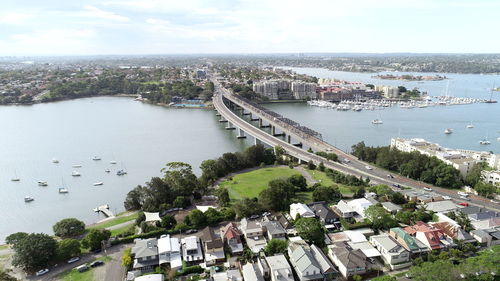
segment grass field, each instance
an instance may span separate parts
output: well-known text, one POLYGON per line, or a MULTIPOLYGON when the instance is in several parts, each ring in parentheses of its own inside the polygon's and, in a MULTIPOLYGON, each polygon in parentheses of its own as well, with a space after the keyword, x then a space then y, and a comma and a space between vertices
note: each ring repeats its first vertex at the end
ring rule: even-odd
POLYGON ((136 212, 134 213, 129 215, 116 217, 116 218, 88 227, 90 229, 101 229, 109 227, 123 223, 128 221, 135 220, 138 216, 138 212, 136 212))
POLYGON ((128 225, 115 229, 111 230, 111 236, 116 236, 127 231, 127 230, 133 226, 134 225, 128 225))
POLYGON ((349 187, 344 185, 334 183, 333 180, 328 177, 325 172, 323 172, 316 170, 310 170, 306 169, 307 172, 316 180, 323 185, 328 186, 335 185, 339 186, 340 192, 345 196, 351 196, 353 193, 349 187))
POLYGON ((296 174, 301 174, 297 171, 286 167, 276 167, 272 168, 264 168, 233 176, 232 180, 226 180, 219 185, 227 188, 231 199, 237 199, 258 197, 260 192, 268 187, 268 183, 272 180, 284 177, 289 177, 296 174))
POLYGON ((0 250, 3 250, 8 248, 10 246, 6 245, 0 245, 0 250))
MULTIPOLYGON (((89 268, 89 270, 83 272, 79 272, 75 269, 72 269, 68 271, 64 272, 59 275, 58 276, 58 280, 67 281, 95 281, 93 272, 93 268, 89 268)), ((101 257, 96 260, 101 260, 105 262, 107 262, 111 261, 111 257, 107 256, 105 257, 101 257)))

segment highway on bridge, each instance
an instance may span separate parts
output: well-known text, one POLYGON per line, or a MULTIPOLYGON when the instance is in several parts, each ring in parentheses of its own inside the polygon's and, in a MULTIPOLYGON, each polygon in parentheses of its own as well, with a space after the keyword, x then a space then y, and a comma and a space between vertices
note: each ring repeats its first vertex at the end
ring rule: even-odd
MULTIPOLYGON (((422 190, 424 187, 432 189, 435 193, 453 198, 454 201, 461 202, 465 202, 455 191, 430 185, 401 176, 373 166, 358 159, 323 141, 318 139, 314 140, 316 149, 319 146, 323 148, 322 151, 329 152, 333 152, 337 154, 342 163, 330 161, 326 159, 287 142, 264 131, 247 122, 228 108, 224 102, 223 97, 229 97, 234 101, 234 97, 228 90, 224 88, 217 82, 215 85, 216 92, 213 98, 213 103, 216 110, 234 126, 242 130, 247 134, 272 147, 279 146, 283 147, 289 155, 306 162, 311 160, 316 164, 323 162, 325 167, 345 173, 365 178, 369 177, 372 183, 383 184, 390 186, 395 190, 400 190, 392 185, 406 186, 416 190, 422 190), (349 160, 349 163, 344 163, 344 160, 349 160)), ((467 201, 469 204, 483 207, 487 207, 499 210, 499 206, 488 199, 480 196, 470 195, 471 201, 467 201)), ((244 102, 238 102, 239 107, 245 108, 244 102)))

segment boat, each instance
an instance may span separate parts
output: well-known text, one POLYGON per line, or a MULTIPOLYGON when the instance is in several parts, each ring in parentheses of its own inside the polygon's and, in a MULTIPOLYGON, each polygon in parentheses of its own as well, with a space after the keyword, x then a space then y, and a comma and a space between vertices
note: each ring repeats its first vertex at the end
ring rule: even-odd
POLYGON ((74 168, 81 168, 82 166, 83 165, 76 164, 71 166, 74 168))
POLYGON ((479 144, 484 145, 488 145, 492 143, 486 139, 482 139, 484 140, 479 141, 479 144))
POLYGON ((30 202, 34 201, 34 198, 30 196, 25 196, 24 198, 24 202, 30 202))
POLYGON ((372 124, 383 124, 383 121, 379 119, 374 119, 373 121, 372 119, 372 124))
POLYGON ((494 104, 492 103, 497 103, 497 102, 496 100, 492 100, 493 91, 494 90, 490 91, 490 99, 485 101, 485 103, 489 103, 494 104))
POLYGON ((117 162, 113 160, 109 162, 111 163, 109 164, 117 164, 117 162))
POLYGON ((98 156, 93 156, 92 160, 97 161, 101 160, 102 159, 98 156))
POLYGON ((446 129, 445 129, 444 133, 447 134, 452 134, 453 132, 453 130, 448 128, 446 129))
POLYGON ((96 186, 100 186, 103 185, 103 182, 97 182, 92 185, 96 186))
POLYGON ((471 129, 469 128, 474 128, 474 124, 473 126, 472 122, 471 122, 465 127, 467 128, 471 129))
POLYGON ((59 163, 59 160, 55 158, 53 158, 52 161, 52 163, 57 163, 55 164, 59 163))
POLYGON ((48 183, 45 181, 38 181, 38 185, 41 186, 48 186, 48 183))
POLYGON ((15 169, 14 172, 15 175, 12 179, 11 177, 11 181, 15 182, 19 182, 20 180, 20 179, 17 175, 17 173, 15 169))
POLYGON ((106 173, 110 173, 110 170, 108 169, 105 170, 106 173))
POLYGON ((122 170, 118 170, 116 174, 119 176, 127 174, 127 172, 125 170, 121 169, 122 170))
POLYGON ((77 176, 81 176, 81 174, 77 171, 73 171, 72 174, 73 177, 77 176))
POLYGON ((500 143, 500 137, 496 139, 498 140, 496 141, 499 141, 500 143))
POLYGON ((63 187, 61 188, 59 188, 58 191, 61 195, 62 194, 69 193, 69 190, 67 188, 63 187))

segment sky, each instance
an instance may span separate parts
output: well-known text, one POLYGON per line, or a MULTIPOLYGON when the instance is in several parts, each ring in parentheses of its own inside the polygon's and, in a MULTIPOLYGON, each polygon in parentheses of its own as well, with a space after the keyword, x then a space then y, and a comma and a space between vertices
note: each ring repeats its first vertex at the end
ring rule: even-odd
POLYGON ((89 0, 0 0, 0 56, 65 55, 187 54, 262 53, 356 52, 369 53, 411 52, 418 53, 500 53, 500 39, 498 35, 500 24, 500 1, 493 0, 294 0, 89 0))

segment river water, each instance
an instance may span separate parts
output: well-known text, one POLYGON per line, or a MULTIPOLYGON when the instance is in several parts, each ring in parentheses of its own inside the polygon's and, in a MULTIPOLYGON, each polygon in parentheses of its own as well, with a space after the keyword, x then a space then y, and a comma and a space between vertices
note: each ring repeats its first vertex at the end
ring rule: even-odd
POLYGON ((100 97, 26 106, 0 106, 0 242, 10 233, 19 231, 52 233, 51 226, 62 218, 75 217, 89 224, 104 218, 91 210, 100 205, 109 204, 112 212, 124 211, 123 202, 128 191, 139 184, 161 174, 160 170, 167 162, 182 161, 191 164, 198 175, 201 161, 217 157, 225 152, 242 150, 250 140, 236 140, 234 133, 224 130, 224 124, 220 124, 213 110, 191 109, 174 109, 137 102, 129 98, 100 97), (58 187, 67 187, 69 194, 58 194, 58 187), (118 169, 126 169, 128 174, 124 176, 115 175, 118 169), (33 196, 35 200, 30 203, 23 202, 26 195, 33 196), (48 187, 39 187, 36 181, 48 181, 48 187), (80 171, 81 177, 71 177, 73 170, 80 171), (92 161, 94 155, 100 156, 102 161, 92 161), (60 161, 57 165, 51 162, 55 157, 60 161), (12 182, 17 173, 20 182, 12 182), (92 186, 96 182, 103 182, 103 186, 92 186), (74 169, 72 165, 82 165, 74 169), (114 165, 109 161, 117 161, 114 165))

